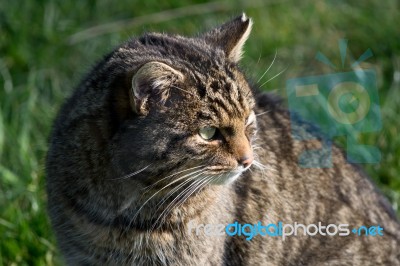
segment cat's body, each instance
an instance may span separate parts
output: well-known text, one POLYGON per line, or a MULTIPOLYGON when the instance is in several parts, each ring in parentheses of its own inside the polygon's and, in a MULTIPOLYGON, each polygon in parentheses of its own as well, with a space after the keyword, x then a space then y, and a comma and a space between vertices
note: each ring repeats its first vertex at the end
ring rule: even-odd
MULTIPOLYGON (((68 264, 77 265, 400 265, 400 228, 392 209, 361 170, 347 163, 341 151, 333 147, 333 168, 301 168, 296 161, 301 150, 319 146, 318 141, 310 142, 295 141, 291 136, 291 125, 288 113, 270 96, 251 88, 237 66, 243 44, 250 32, 251 21, 243 16, 197 38, 151 34, 131 41, 115 50, 96 67, 64 106, 55 123, 47 162, 48 180, 49 211, 61 250, 68 264), (288 237, 256 236, 248 242, 244 236, 206 236, 203 230, 190 229, 190 225, 211 224, 228 224, 236 221, 242 224, 270 223, 335 224, 348 224, 352 227, 378 225, 384 229, 383 236, 305 236, 301 235, 288 237)), ((310 130, 302 134, 313 134, 310 130)))

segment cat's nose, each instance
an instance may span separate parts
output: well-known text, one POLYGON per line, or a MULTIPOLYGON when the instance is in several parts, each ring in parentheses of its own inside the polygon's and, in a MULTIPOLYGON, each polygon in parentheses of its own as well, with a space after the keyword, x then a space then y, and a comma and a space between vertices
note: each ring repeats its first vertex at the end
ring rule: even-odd
POLYGON ((253 155, 251 154, 249 154, 244 156, 239 159, 239 164, 243 166, 245 168, 249 167, 252 163, 254 159, 253 155))

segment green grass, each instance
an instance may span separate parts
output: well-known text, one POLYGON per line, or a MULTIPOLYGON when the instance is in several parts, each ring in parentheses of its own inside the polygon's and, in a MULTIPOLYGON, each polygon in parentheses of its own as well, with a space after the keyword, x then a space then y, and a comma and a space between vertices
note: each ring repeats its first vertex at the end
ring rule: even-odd
POLYGON ((367 171, 389 198, 398 211, 400 202, 400 123, 398 119, 400 110, 400 7, 397 0, 367 0, 355 5, 352 1, 238 1, 222 2, 153 15, 161 11, 191 6, 203 1, 174 0, 167 3, 153 0, 147 1, 73 1, 29 0, 25 1, 2 1, 0 8, 0 237, 0 265, 60 265, 60 258, 46 213, 44 163, 51 124, 64 98, 69 95, 80 79, 103 54, 119 43, 145 31, 160 31, 187 34, 192 34, 220 23, 244 11, 255 20, 254 30, 247 44, 243 67, 256 81, 268 67, 277 50, 277 60, 261 82, 265 82, 284 68, 288 68, 284 73, 265 84, 264 88, 284 96, 285 81, 289 78, 333 72, 314 59, 317 50, 323 52, 336 64, 341 65, 337 42, 339 38, 347 38, 352 57, 356 58, 370 47, 375 56, 362 65, 377 71, 383 124, 383 128, 380 132, 362 135, 362 141, 379 147, 383 156, 380 164, 366 165, 367 171), (82 35, 76 34, 91 27, 108 24, 106 33, 98 35, 92 30, 82 35), (128 19, 145 16, 132 22, 128 19), (146 15, 154 14, 146 21, 146 15), (117 21, 124 23, 109 24, 117 21))

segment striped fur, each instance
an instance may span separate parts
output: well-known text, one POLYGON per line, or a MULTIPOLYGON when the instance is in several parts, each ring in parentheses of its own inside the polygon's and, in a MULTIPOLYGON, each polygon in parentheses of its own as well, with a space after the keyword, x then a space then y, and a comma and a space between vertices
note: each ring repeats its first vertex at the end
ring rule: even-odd
MULTIPOLYGON (((54 124, 47 160, 47 185, 49 212, 61 251, 68 265, 400 265, 400 227, 390 206, 360 169, 347 163, 341 151, 334 146, 332 169, 307 169, 298 167, 297 158, 302 150, 319 146, 321 141, 300 142, 292 138, 288 113, 271 96, 261 93, 247 81, 237 64, 242 52, 242 47, 251 29, 252 21, 243 15, 207 33, 192 38, 153 33, 128 41, 108 55, 93 69, 63 106, 54 124), (385 231, 384 237, 292 237, 284 241, 277 238, 256 237, 250 242, 241 237, 211 237, 187 233, 189 220, 199 224, 225 224, 237 221, 244 223, 268 222, 335 223, 348 223, 354 225, 381 225, 385 231), (213 139, 209 141, 200 138, 199 129, 210 126, 218 129, 213 139), (254 157, 253 165, 247 170, 243 158, 254 157)), ((303 134, 317 134, 304 125, 298 125, 305 129, 303 134)))

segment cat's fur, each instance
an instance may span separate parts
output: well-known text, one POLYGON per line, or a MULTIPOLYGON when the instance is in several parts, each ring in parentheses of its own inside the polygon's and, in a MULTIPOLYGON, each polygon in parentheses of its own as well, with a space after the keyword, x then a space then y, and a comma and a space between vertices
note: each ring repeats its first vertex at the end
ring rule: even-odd
MULTIPOLYGON (((261 92, 248 82, 238 67, 243 45, 251 29, 251 20, 243 15, 211 31, 193 38, 153 33, 130 40, 105 57, 90 73, 63 107, 54 125, 47 161, 47 185, 49 212, 60 248, 68 265, 400 265, 400 227, 390 205, 358 167, 347 163, 341 151, 333 147, 333 168, 302 168, 297 164, 300 151, 321 145, 318 141, 311 142, 297 141, 291 137, 291 125, 288 113, 274 98, 261 92), (190 220, 194 224, 227 224, 235 221, 254 224, 260 221, 264 224, 282 222, 287 223, 318 224, 379 225, 384 228, 384 236, 294 236, 286 238, 257 236, 247 242, 244 236, 225 236, 213 237, 187 232, 190 220), (211 141, 201 139, 199 129, 210 125, 220 129, 211 141), (247 168, 254 158, 253 165, 247 168), (259 115, 255 118, 252 111, 259 115)), ((303 134, 315 134, 305 125, 303 134)))

